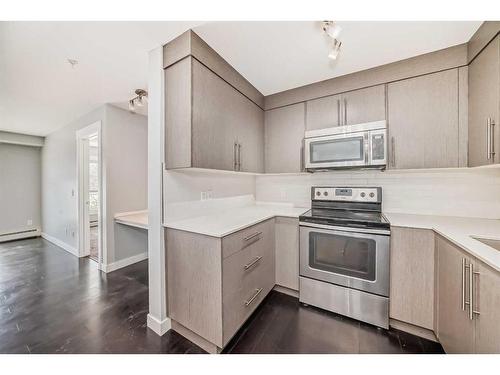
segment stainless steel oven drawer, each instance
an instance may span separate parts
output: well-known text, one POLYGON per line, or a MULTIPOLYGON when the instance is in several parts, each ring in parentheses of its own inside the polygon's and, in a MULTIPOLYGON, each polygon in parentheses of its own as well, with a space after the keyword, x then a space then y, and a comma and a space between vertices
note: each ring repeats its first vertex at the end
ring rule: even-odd
POLYGON ((300 291, 299 298, 300 302, 308 304, 365 322, 380 327, 387 329, 389 328, 389 298, 376 295, 311 279, 303 277, 299 277, 300 291))

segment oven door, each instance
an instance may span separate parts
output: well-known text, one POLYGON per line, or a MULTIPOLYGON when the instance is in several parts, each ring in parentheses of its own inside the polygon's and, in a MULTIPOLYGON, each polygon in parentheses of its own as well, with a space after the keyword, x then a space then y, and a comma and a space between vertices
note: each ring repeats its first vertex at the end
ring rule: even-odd
POLYGON ((339 167, 364 166, 368 165, 369 161, 369 132, 358 132, 356 133, 336 134, 336 135, 308 138, 305 139, 305 165, 306 169, 317 169, 339 167))
POLYGON ((349 228, 327 226, 308 223, 300 224, 300 275, 306 277, 364 291, 383 296, 389 296, 390 238, 389 231, 377 230, 362 234, 363 229, 354 229, 350 232, 349 228))

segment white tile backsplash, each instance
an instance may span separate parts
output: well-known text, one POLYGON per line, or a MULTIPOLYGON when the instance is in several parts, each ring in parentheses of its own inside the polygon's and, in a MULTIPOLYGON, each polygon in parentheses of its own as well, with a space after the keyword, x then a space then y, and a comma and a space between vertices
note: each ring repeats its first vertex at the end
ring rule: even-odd
POLYGON ((311 186, 381 186, 383 191, 383 210, 387 212, 486 218, 500 219, 500 168, 462 168, 460 169, 412 170, 404 171, 350 171, 320 172, 312 174, 280 175, 260 175, 256 177, 256 200, 261 201, 283 202, 292 203, 297 206, 306 207, 310 205, 310 192, 311 186))

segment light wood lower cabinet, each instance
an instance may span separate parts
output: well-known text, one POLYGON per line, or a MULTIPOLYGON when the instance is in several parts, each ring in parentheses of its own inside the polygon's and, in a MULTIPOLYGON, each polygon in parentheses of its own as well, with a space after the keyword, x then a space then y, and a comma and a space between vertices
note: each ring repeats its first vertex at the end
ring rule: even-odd
POLYGON ((275 226, 276 240, 275 246, 276 252, 276 284, 297 291, 299 290, 299 221, 295 218, 277 217, 275 226))
POLYGON ((437 333, 440 342, 447 353, 500 353, 500 273, 492 269, 440 236, 436 240, 438 255, 438 318, 437 333), (471 297, 473 313, 470 313, 471 297))
POLYGON ((474 271, 478 272, 473 279, 475 295, 474 308, 480 314, 474 316, 475 322, 475 353, 500 353, 500 273, 479 261, 474 262, 474 271))
POLYGON ((435 259, 434 232, 430 230, 396 227, 391 227, 391 258, 390 273, 391 277, 390 290, 390 318, 430 330, 434 330, 434 289, 435 259))
POLYGON ((462 273, 462 262, 470 263, 470 258, 455 246, 440 236, 437 236, 436 240, 438 255, 438 278, 437 282, 438 298, 438 304, 437 317, 438 321, 437 330, 437 335, 440 342, 444 349, 448 353, 474 353, 474 327, 473 322, 468 318, 467 307, 463 311, 462 306, 463 298, 466 298, 468 291, 466 290, 462 293, 463 282, 462 273))
POLYGON ((189 338, 210 352, 217 352, 221 350, 275 285, 275 236, 274 219, 271 219, 222 238, 223 239, 167 228, 167 280, 169 317, 175 322, 174 329, 179 324, 184 328, 178 332, 185 335, 184 329, 189 331, 189 338))

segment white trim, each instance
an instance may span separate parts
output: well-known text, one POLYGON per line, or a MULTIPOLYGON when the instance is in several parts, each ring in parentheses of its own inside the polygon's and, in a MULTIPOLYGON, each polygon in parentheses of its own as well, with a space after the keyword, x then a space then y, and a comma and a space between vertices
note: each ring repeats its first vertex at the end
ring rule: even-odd
POLYGON ((24 229, 19 231, 18 233, 11 233, 13 232, 8 233, 0 234, 0 243, 15 240, 27 238, 38 237, 41 235, 41 229, 37 227, 37 228, 24 229))
POLYGON ((164 124, 165 120, 164 99, 164 84, 165 78, 163 66, 163 48, 160 46, 149 52, 148 81, 148 198, 148 249, 149 259, 148 263, 149 283, 149 314, 156 319, 148 318, 147 323, 152 330, 160 335, 166 331, 164 325, 169 322, 167 308, 166 254, 165 247, 164 230, 162 226, 163 216, 163 189, 164 149, 164 124))
POLYGON ((146 252, 136 255, 123 259, 117 261, 109 264, 102 264, 102 266, 100 269, 104 272, 108 273, 116 270, 144 260, 148 258, 148 254, 149 253, 146 252))
POLYGON ((79 254, 78 249, 54 237, 47 234, 48 233, 41 232, 41 237, 59 247, 65 250, 71 254, 79 258, 79 254))
POLYGON ((164 320, 160 321, 154 317, 149 313, 147 316, 147 327, 154 331, 157 334, 161 336, 171 329, 171 319, 169 318, 165 318, 164 320))
POLYGON ((77 192, 78 236, 77 238, 79 257, 89 255, 85 245, 85 232, 87 227, 81 223, 87 223, 85 204, 84 200, 80 199, 85 189, 84 172, 84 162, 85 158, 82 158, 83 146, 82 141, 87 138, 97 133, 98 137, 98 145, 99 203, 98 216, 99 220, 98 233, 98 269, 105 269, 104 261, 107 257, 106 234, 106 188, 104 178, 104 161, 102 149, 103 140, 102 139, 102 121, 99 120, 86 127, 76 131, 77 151, 77 192))

